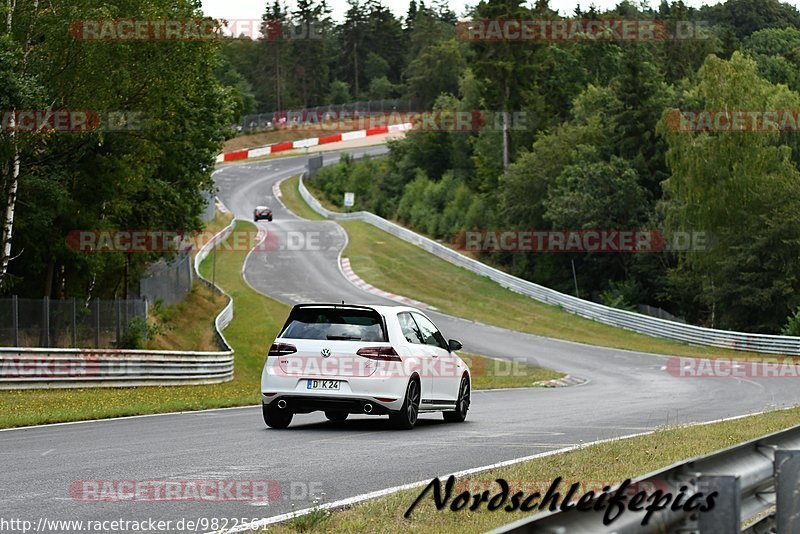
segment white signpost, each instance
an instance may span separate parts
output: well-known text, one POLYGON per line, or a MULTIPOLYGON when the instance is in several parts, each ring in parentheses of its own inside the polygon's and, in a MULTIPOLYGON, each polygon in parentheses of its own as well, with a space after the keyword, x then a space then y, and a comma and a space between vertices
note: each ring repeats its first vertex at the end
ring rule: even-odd
POLYGON ((355 194, 352 192, 345 192, 344 195, 344 206, 347 207, 352 207, 354 206, 355 194))

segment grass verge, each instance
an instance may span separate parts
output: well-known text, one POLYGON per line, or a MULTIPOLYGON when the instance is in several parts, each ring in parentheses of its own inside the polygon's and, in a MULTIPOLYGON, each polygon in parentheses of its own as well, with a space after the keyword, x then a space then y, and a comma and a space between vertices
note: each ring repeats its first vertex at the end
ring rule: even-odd
POLYGON ((213 322, 210 318, 214 318, 227 303, 227 298, 196 280, 191 291, 179 304, 165 307, 158 305, 152 307, 149 322, 156 334, 147 341, 147 348, 151 350, 176 350, 219 351, 219 347, 213 322))
POLYGON ((564 378, 564 374, 553 370, 532 366, 516 361, 488 358, 472 354, 460 353, 461 357, 469 367, 472 379, 472 386, 474 390, 489 389, 531 387, 539 386, 535 382, 564 378))
MULTIPOLYGON (((640 334, 586 319, 567 312, 556 306, 546 304, 504 288, 492 280, 451 264, 415 246, 362 221, 338 221, 348 233, 349 241, 343 255, 349 258, 353 269, 363 280, 380 289, 412 298, 434 306, 449 314, 526 333, 594 345, 652 353, 705 358, 729 358, 741 361, 768 359, 775 362, 776 356, 729 349, 694 346, 640 334)), ((332 211, 342 211, 327 200, 311 183, 306 185, 323 206, 332 211)))
MULTIPOLYGON (((259 382, 261 369, 266 355, 266 348, 276 334, 290 308, 251 290, 241 278, 241 267, 247 253, 227 246, 223 260, 217 261, 216 282, 234 297, 234 319, 224 333, 235 350, 235 379, 223 384, 192 386, 169 386, 1 391, 0 396, 0 428, 40 424, 115 417, 257 404, 259 400, 259 382)), ((255 228, 250 222, 241 222, 237 226, 238 231, 249 231, 255 228)), ((213 254, 201 265, 201 272, 208 275, 213 254)), ((201 320, 210 323, 216 315, 216 310, 201 320)))
POLYGON ((442 312, 480 322, 538 335, 595 345, 653 353, 712 358, 721 357, 743 360, 766 356, 747 352, 689 345, 644 335, 585 319, 567 312, 556 306, 548 305, 506 289, 493 281, 451 264, 420 248, 395 237, 367 223, 359 221, 339 221, 348 233, 349 241, 343 255, 349 258, 354 271, 367 282, 383 290, 412 298, 439 308, 442 312))
POLYGON ((286 207, 296 215, 303 218, 311 220, 323 220, 324 218, 310 207, 300 194, 298 188, 300 175, 296 175, 283 181, 280 186, 281 196, 281 200, 286 207))
MULTIPOLYGON (((494 481, 498 478, 506 479, 512 492, 523 491, 526 496, 537 491, 543 493, 556 477, 563 477, 559 490, 562 496, 572 483, 579 482, 582 486, 578 496, 589 489, 597 491, 605 485, 613 485, 692 457, 709 453, 795 425, 800 415, 800 407, 740 419, 709 424, 662 429, 648 435, 611 441, 476 474, 458 479, 452 497, 467 489, 473 494, 488 490, 491 496, 499 492, 499 487, 494 481)), ((404 491, 326 514, 317 513, 317 521, 309 521, 299 517, 267 529, 274 533, 315 532, 355 533, 360 532, 401 532, 480 533, 529 516, 531 512, 487 511, 484 503, 479 510, 451 512, 449 507, 437 512, 430 493, 417 506, 408 520, 402 516, 421 492, 420 488, 404 491)), ((598 529, 602 529, 602 513, 596 515, 598 529)))
MULTIPOLYGON (((289 311, 289 307, 256 292, 246 284, 241 276, 241 267, 248 253, 231 247, 221 247, 224 251, 217 260, 216 283, 234 298, 234 318, 224 333, 235 352, 235 379, 223 384, 195 386, 169 386, 0 391, 0 428, 82 420, 257 404, 259 400, 260 376, 268 345, 276 335, 289 311)), ((177 348, 197 350, 197 344, 214 351, 212 321, 226 301, 199 284, 185 302, 160 312, 160 325, 172 327, 153 340, 153 348, 177 348)), ((530 386, 534 381, 560 377, 560 373, 514 363, 514 368, 495 360, 467 354, 475 371, 473 389, 530 386)), ((209 279, 214 257, 214 252, 201 264, 201 273, 209 279)), ((255 226, 248 221, 238 221, 236 232, 254 231, 255 226)))

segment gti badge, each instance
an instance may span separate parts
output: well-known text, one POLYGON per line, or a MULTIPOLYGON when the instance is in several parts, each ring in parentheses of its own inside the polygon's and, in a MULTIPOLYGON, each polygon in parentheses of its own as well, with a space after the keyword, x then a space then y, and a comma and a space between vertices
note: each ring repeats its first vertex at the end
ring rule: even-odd
POLYGON ((329 348, 325 348, 321 350, 321 355, 323 358, 327 358, 331 356, 331 352, 329 348))

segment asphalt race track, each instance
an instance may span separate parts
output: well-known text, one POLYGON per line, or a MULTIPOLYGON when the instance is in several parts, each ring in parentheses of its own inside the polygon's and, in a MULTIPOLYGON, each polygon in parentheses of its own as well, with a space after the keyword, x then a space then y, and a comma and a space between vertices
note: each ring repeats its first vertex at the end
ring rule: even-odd
MULTIPOLYGON (((584 385, 562 388, 473 392, 472 405, 465 424, 444 424, 440 414, 422 415, 416 429, 409 432, 389 431, 386 417, 353 416, 340 426, 328 423, 321 414, 295 416, 292 426, 285 431, 266 429, 257 407, 154 416, 0 431, 0 458, 4 470, 0 494, 4 517, 37 519, 45 512, 49 519, 135 519, 262 518, 308 507, 313 492, 328 502, 440 475, 600 439, 634 434, 666 425, 710 420, 796 404, 798 395, 792 379, 676 378, 665 371, 666 357, 589 346, 512 332, 430 312, 445 336, 463 341, 465 350, 492 356, 521 359, 590 380, 584 385), (79 480, 220 480, 275 480, 281 484, 281 495, 269 506, 238 502, 79 502, 70 495, 69 486, 79 480)), ((223 202, 239 217, 250 220, 254 205, 265 204, 274 210, 274 222, 257 223, 280 236, 290 231, 317 236, 318 247, 277 246, 274 250, 254 252, 246 265, 245 278, 256 289, 286 303, 344 300, 351 303, 392 303, 359 290, 341 276, 336 260, 347 239, 342 229, 333 222, 300 220, 285 209, 272 195, 275 182, 302 171, 306 157, 302 156, 224 167, 215 175, 223 202)), ((383 146, 350 150, 355 155, 385 151, 383 146)), ((338 157, 337 153, 325 153, 326 165, 338 157)))

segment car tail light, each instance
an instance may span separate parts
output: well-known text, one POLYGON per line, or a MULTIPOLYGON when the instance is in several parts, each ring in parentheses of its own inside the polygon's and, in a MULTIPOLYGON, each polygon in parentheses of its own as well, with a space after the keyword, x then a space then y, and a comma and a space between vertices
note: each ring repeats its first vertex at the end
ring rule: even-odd
POLYGON ((386 361, 402 361, 398 354, 396 352, 393 347, 367 347, 359 349, 356 354, 360 356, 375 360, 386 361))
POLYGON ((270 348, 268 355, 271 356, 281 356, 286 355, 297 352, 297 350, 295 346, 291 344, 281 343, 273 343, 270 348))

